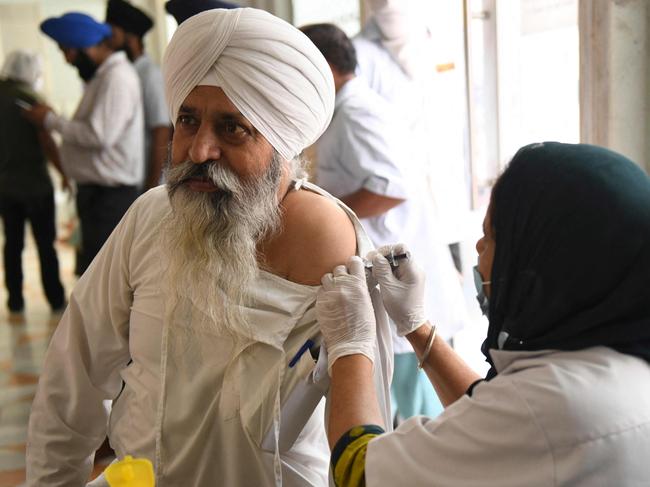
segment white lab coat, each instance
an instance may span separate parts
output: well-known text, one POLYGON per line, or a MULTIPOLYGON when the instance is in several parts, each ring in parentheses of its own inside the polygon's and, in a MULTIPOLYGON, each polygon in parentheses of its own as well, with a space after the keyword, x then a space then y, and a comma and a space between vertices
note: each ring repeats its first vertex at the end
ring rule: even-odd
MULTIPOLYGON (((384 214, 360 220, 376 246, 402 242, 407 244, 415 259, 427 272, 425 304, 427 315, 438 327, 440 335, 448 340, 465 324, 467 317, 462 290, 447 247, 438 234, 435 217, 425 193, 418 170, 410 165, 409 154, 405 147, 412 141, 407 132, 408 127, 402 126, 392 107, 358 77, 346 82, 336 95, 334 116, 328 128, 317 143, 317 183, 336 197, 343 197, 363 188, 376 194, 406 200, 384 214)), ((404 340, 395 340, 395 353, 412 352, 412 347, 404 340)))
POLYGON ((491 351, 499 375, 489 382, 478 384, 471 397, 464 396, 435 419, 415 416, 399 426, 393 433, 382 435, 369 443, 366 459, 366 486, 371 487, 405 485, 413 486, 532 487, 569 486, 573 487, 650 486, 650 363, 601 346, 574 352, 554 351, 525 352, 491 351))
MULTIPOLYGON (((329 456, 324 428, 323 406, 317 407, 323 388, 321 383, 302 425, 295 426, 282 413, 293 392, 309 381, 315 365, 309 353, 304 353, 296 366, 288 369, 288 363, 308 338, 320 337, 314 307, 318 286, 299 285, 263 271, 253 290, 255 305, 246 309, 255 328, 246 343, 234 343, 230 337, 192 325, 202 311, 189 302, 182 301, 182 317, 169 324, 164 318, 165 297, 160 289, 161 261, 157 250, 159 221, 170 210, 166 188, 160 186, 146 193, 134 203, 73 291, 69 305, 51 341, 29 423, 27 454, 28 486, 82 486, 88 478, 94 450, 102 443, 106 430, 119 458, 127 454, 154 461, 157 487, 175 486, 327 485, 329 456), (285 430, 296 430, 300 435, 287 443, 285 430), (109 418, 101 401, 114 400, 109 418)), ((385 420, 389 424, 388 386, 392 372, 392 353, 385 311, 377 306, 378 330, 376 380, 385 420)), ((371 246, 353 215, 359 252, 366 252, 371 246)), ((322 191, 307 184, 312 191, 322 191)))

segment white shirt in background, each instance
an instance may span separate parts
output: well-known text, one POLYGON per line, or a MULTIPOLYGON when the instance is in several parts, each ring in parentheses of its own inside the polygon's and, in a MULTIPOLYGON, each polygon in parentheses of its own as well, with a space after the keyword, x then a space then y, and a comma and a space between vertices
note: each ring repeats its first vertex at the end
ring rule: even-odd
POLYGON ((143 100, 144 114, 144 139, 145 161, 145 172, 150 167, 151 145, 151 132, 154 128, 161 127, 168 127, 172 124, 169 118, 169 112, 165 102, 163 80, 161 70, 151 59, 147 54, 144 54, 134 61, 133 65, 136 70, 140 80, 143 100))
MULTIPOLYGON (((332 122, 317 144, 317 183, 339 199, 363 188, 378 195, 406 200, 382 215, 360 219, 375 246, 402 242, 407 244, 416 261, 427 273, 425 304, 427 315, 437 325, 440 335, 448 340, 464 325, 467 318, 462 290, 448 248, 439 235, 435 216, 425 192, 425 188, 418 169, 413 163, 408 147, 411 142, 408 129, 392 107, 359 78, 355 78, 344 84, 337 94, 332 122)), ((394 339, 395 353, 413 352, 412 348, 407 341, 394 339)))
POLYGON ((469 193, 465 163, 463 122, 455 105, 455 91, 450 91, 445 79, 435 73, 435 53, 432 45, 418 38, 418 47, 411 50, 420 55, 410 62, 418 64, 417 76, 413 79, 406 75, 389 50, 383 46, 379 29, 372 18, 353 40, 358 62, 357 74, 377 93, 393 107, 399 117, 396 121, 408 131, 408 145, 404 148, 409 152, 410 166, 417 166, 421 172, 422 181, 426 183, 424 190, 428 196, 432 215, 435 219, 437 237, 446 244, 464 241, 467 236, 467 222, 469 215, 469 193))
POLYGON ((123 52, 117 52, 110 55, 99 67, 95 75, 86 85, 83 96, 71 121, 50 111, 46 116, 45 128, 59 132, 63 140, 60 148, 62 163, 66 174, 77 182, 84 184, 95 184, 104 186, 137 185, 142 183, 144 172, 143 110, 140 83, 135 70, 123 52))

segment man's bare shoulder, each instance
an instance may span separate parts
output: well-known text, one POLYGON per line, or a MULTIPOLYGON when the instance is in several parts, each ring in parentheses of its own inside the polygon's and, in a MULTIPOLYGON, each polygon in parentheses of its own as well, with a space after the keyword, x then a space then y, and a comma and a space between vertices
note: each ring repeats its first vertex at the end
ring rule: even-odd
POLYGON ((311 285, 318 285, 323 274, 330 272, 337 265, 345 263, 356 250, 356 237, 353 225, 345 211, 329 198, 306 190, 291 191, 283 201, 284 216, 282 233, 273 245, 273 259, 282 261, 285 277, 294 282, 311 285))

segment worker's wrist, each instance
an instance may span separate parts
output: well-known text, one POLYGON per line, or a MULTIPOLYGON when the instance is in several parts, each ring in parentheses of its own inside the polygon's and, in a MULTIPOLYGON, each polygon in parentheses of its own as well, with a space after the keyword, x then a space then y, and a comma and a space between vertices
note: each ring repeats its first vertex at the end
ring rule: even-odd
POLYGON ((405 336, 408 340, 416 353, 419 358, 423 353, 426 346, 426 343, 431 333, 432 327, 429 321, 425 321, 424 323, 405 336))
POLYGON ((409 313, 404 317, 403 321, 397 323, 397 331, 399 336, 406 336, 413 332, 424 324, 428 322, 427 318, 421 306, 416 307, 418 308, 411 309, 409 313))
POLYGON ((429 335, 431 328, 431 323, 427 320, 422 323, 422 324, 415 328, 409 333, 405 336, 408 340, 412 342, 416 340, 420 340, 422 339, 426 340, 429 335))
POLYGON ((373 366, 373 358, 363 353, 353 353, 337 357, 331 363, 329 369, 330 376, 334 376, 334 374, 347 373, 350 369, 361 370, 368 369, 371 373, 373 366))
POLYGON ((437 328, 435 324, 430 327, 429 335, 428 335, 424 351, 421 355, 418 360, 418 369, 422 369, 427 361, 437 334, 436 335, 437 328))

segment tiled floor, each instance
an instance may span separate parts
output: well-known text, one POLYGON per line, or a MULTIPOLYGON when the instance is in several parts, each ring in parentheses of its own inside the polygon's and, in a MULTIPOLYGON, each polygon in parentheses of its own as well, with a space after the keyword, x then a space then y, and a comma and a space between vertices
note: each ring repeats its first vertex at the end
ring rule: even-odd
MULTIPOLYGON (((25 445, 28 417, 44 356, 50 338, 57 325, 60 315, 52 314, 42 291, 36 247, 29 235, 23 257, 25 311, 21 314, 10 314, 6 307, 7 295, 4 286, 4 268, 0 264, 0 463, 0 487, 14 487, 22 484, 25 479, 25 445)), ((74 253, 71 247, 64 243, 57 243, 62 279, 68 293, 76 280, 73 275, 74 253)), ((2 233, 0 228, 0 247, 3 243, 2 233)))

